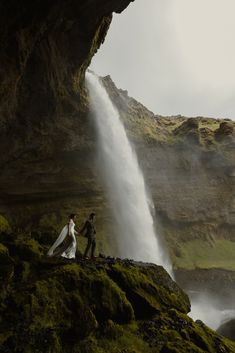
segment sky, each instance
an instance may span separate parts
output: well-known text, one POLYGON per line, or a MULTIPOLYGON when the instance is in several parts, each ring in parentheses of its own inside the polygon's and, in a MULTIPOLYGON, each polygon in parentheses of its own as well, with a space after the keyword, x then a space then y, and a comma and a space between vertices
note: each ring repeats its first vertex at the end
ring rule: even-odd
POLYGON ((110 75, 118 88, 127 90, 128 94, 142 103, 156 114, 171 116, 180 114, 186 116, 201 116, 219 118, 229 118, 235 120, 235 0, 136 0, 121 14, 114 14, 112 23, 104 43, 93 59, 91 69, 101 76, 110 75))

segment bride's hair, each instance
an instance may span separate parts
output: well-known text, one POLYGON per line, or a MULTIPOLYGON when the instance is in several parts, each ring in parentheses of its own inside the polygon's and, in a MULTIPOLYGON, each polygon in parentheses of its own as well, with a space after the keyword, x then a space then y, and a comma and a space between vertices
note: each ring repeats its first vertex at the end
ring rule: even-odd
POLYGON ((69 219, 75 219, 73 218, 77 215, 75 214, 71 214, 69 217, 69 219))

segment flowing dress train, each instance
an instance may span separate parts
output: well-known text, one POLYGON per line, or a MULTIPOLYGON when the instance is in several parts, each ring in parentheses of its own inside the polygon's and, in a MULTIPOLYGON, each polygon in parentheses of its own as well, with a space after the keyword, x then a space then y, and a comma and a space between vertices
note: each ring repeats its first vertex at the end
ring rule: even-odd
POLYGON ((64 226, 60 234, 53 245, 52 245, 47 254, 50 257, 57 257, 62 256, 62 257, 70 259, 75 258, 76 250, 76 246, 77 246, 75 234, 77 234, 77 233, 74 228, 75 228, 75 224, 71 218, 69 222, 69 223, 64 226))

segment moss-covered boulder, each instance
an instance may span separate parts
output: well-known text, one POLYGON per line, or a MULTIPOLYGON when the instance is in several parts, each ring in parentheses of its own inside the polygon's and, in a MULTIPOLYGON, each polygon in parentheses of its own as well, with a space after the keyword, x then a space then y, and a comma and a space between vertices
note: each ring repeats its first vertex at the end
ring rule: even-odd
POLYGON ((81 264, 68 264, 55 271, 53 274, 53 278, 63 285, 66 290, 71 293, 73 291, 77 301, 82 303, 88 307, 90 307, 98 321, 103 322, 110 319, 120 323, 126 323, 134 319, 134 313, 130 302, 127 300, 125 292, 111 279, 106 270, 106 266, 99 264, 99 266, 90 265, 86 265, 85 270, 81 264))
POLYGON ((168 307, 173 307, 185 313, 190 312, 190 303, 186 294, 179 288, 162 267, 151 264, 146 265, 140 264, 138 265, 131 262, 126 262, 124 267, 122 263, 116 263, 112 268, 110 275, 115 282, 125 290, 127 298, 130 300, 135 311, 136 317, 141 319, 150 317, 168 307))
POLYGON ((2 244, 0 248, 0 264, 11 264, 15 269, 8 278, 7 291, 1 288, 0 323, 0 336, 1 352, 6 353, 104 353, 108 352, 113 353, 189 353, 235 352, 235 346, 232 342, 227 341, 204 325, 196 323, 186 315, 190 308, 188 297, 178 286, 161 266, 125 260, 116 260, 112 258, 99 258, 95 261, 73 260, 47 258, 40 255, 32 259, 33 253, 37 253, 39 246, 36 240, 32 240, 34 245, 29 247, 30 239, 21 235, 18 239, 9 243, 9 250, 2 244), (36 248, 28 253, 21 249, 36 248), (9 254, 13 257, 12 261, 9 254))
POLYGON ((45 253, 45 249, 34 239, 29 237, 30 236, 19 235, 14 242, 12 247, 12 252, 14 256, 26 261, 34 261, 38 259, 45 253))
POLYGON ((155 352, 168 353, 203 353, 208 352, 212 353, 219 352, 233 352, 234 344, 224 339, 201 322, 195 322, 185 314, 181 313, 174 309, 170 309, 167 313, 163 313, 150 321, 142 322, 139 327, 139 332, 143 339, 148 342, 151 347, 155 347, 155 352))

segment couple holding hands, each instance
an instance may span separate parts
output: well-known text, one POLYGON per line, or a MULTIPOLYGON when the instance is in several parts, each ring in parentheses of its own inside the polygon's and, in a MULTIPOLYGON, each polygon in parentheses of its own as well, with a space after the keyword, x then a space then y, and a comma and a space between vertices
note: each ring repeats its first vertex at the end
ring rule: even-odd
POLYGON ((49 250, 47 254, 50 257, 58 257, 62 256, 62 257, 70 259, 74 259, 76 254, 77 244, 75 236, 79 234, 84 235, 87 239, 87 245, 84 254, 84 259, 88 259, 87 255, 90 248, 91 248, 91 258, 95 258, 94 254, 96 246, 96 240, 95 217, 95 213, 91 213, 81 229, 77 231, 75 229, 75 224, 76 214, 71 214, 69 217, 69 222, 64 227, 61 232, 59 236, 49 250))

